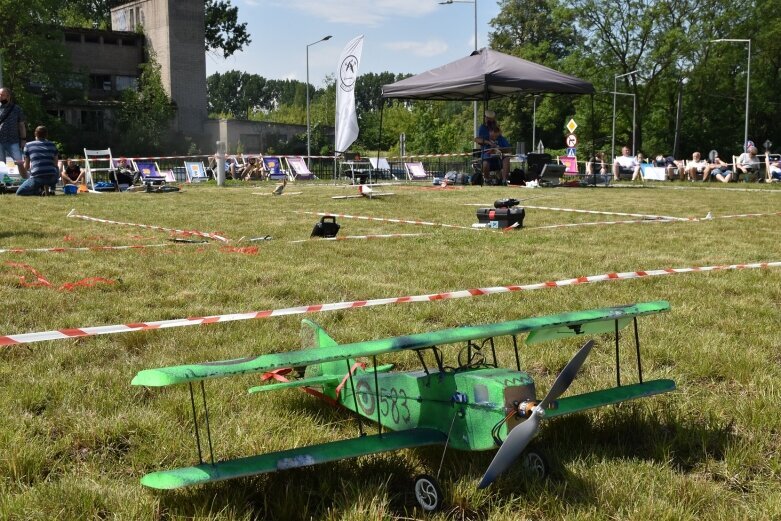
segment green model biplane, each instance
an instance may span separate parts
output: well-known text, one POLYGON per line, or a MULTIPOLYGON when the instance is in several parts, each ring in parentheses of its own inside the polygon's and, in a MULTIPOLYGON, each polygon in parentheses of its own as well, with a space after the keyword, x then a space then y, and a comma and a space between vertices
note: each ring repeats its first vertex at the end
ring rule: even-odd
MULTIPOLYGON (((637 317, 669 310, 669 303, 662 301, 569 313, 477 326, 460 327, 425 333, 339 345, 311 320, 303 320, 306 349, 239 359, 139 371, 131 384, 152 387, 189 383, 199 462, 196 466, 154 472, 142 477, 141 483, 151 488, 168 489, 283 470, 400 449, 433 445, 462 450, 499 449, 477 486, 487 487, 519 457, 526 468, 541 477, 548 471, 539 452, 525 449, 539 428, 540 420, 675 390, 673 380, 643 380, 637 324, 637 317), (214 459, 203 380, 259 372, 267 383, 250 389, 250 393, 298 387, 331 403, 345 407, 358 415, 359 437, 218 462, 214 459), (578 336, 589 336, 614 333, 617 386, 562 398, 595 343, 591 340, 578 350, 556 379, 546 396, 538 402, 532 377, 521 369, 517 335, 527 333, 526 344, 578 336), (631 323, 633 327, 638 382, 621 384, 619 332, 631 323), (393 371, 391 365, 377 365, 377 355, 413 349, 420 359, 420 371, 393 371), (193 384, 200 381, 210 460, 204 463, 193 384), (499 368, 495 337, 510 336, 515 355, 515 368, 499 368), (457 365, 447 365, 441 345, 464 343, 456 358, 457 365), (378 432, 369 436, 363 432, 361 417, 377 422, 378 432), (359 358, 372 360, 371 366, 355 361, 359 358), (304 376, 291 380, 294 370, 304 376)), ((414 493, 423 510, 435 510, 441 505, 441 490, 435 478, 424 474, 415 479, 414 493)))

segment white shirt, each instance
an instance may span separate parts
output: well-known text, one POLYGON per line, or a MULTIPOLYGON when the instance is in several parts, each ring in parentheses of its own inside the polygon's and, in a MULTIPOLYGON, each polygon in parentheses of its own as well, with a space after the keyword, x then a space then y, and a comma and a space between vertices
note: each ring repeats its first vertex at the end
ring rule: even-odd
POLYGON ((620 167, 628 169, 633 169, 637 166, 637 162, 635 157, 629 156, 622 156, 615 157, 615 161, 620 167))

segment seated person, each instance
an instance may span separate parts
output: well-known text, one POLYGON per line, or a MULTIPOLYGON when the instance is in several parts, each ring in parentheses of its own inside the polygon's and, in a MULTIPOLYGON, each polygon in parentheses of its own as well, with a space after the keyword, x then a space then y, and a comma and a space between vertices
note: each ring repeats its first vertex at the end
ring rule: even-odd
POLYGON ((638 152, 638 153, 635 159, 637 163, 637 166, 634 171, 631 180, 632 182, 638 179, 643 182, 644 180, 642 173, 641 164, 645 162, 645 159, 642 152, 638 152))
POLYGON ((140 174, 134 172, 128 163, 128 160, 124 157, 120 157, 114 169, 109 172, 110 181, 114 184, 117 190, 119 190, 120 185, 126 185, 130 186, 140 179, 140 174))
POLYGON ((227 157, 225 161, 225 171, 226 177, 230 177, 232 179, 237 179, 238 177, 240 167, 237 163, 235 158, 231 157, 227 157))
POLYGON ((665 175, 668 180, 673 180, 677 177, 683 181, 685 174, 684 166, 682 161, 675 160, 673 156, 664 156, 660 154, 653 160, 654 166, 665 168, 665 175))
POLYGON ((247 164, 241 171, 240 176, 243 180, 247 181, 252 179, 253 177, 259 179, 263 179, 263 170, 261 162, 255 157, 249 157, 247 164))
POLYGON ((494 126, 489 129, 489 139, 483 143, 481 156, 482 158, 482 171, 483 179, 487 180, 490 173, 501 170, 501 185, 507 185, 509 174, 510 156, 504 154, 509 154, 511 150, 510 144, 501 133, 501 129, 498 126, 494 126))
POLYGON ((760 163, 757 155, 759 150, 753 145, 748 148, 748 150, 739 156, 734 166, 735 168, 735 180, 738 181, 741 174, 745 174, 744 181, 748 181, 748 175, 754 173, 758 173, 760 168, 760 163))
POLYGON ((768 153, 767 161, 767 165, 768 179, 773 182, 781 181, 781 156, 776 155, 775 159, 768 153))
POLYGON ((63 186, 68 185, 81 185, 84 181, 84 174, 80 166, 73 158, 69 158, 66 162, 63 163, 60 175, 63 186))
POLYGON ((621 173, 622 174, 630 176, 634 179, 640 169, 640 165, 635 158, 630 155, 630 149, 626 146, 622 146, 622 155, 615 158, 613 165, 613 176, 615 181, 619 181, 621 173))
POLYGON ((593 174, 603 175, 607 174, 607 169, 604 157, 604 153, 602 151, 598 151, 593 158, 588 161, 586 165, 586 174, 589 175, 595 175, 593 174))
POLYGON ((686 168, 686 172, 687 176, 690 181, 695 181, 698 175, 702 175, 704 181, 705 177, 705 171, 708 166, 708 163, 702 159, 700 151, 695 151, 692 155, 692 159, 688 162, 686 168))
POLYGON ((713 179, 726 183, 730 182, 732 178, 732 171, 729 164, 720 159, 718 151, 712 149, 709 154, 709 162, 703 174, 703 182, 707 181, 712 178, 713 179))
POLYGON ((509 157, 503 157, 504 152, 510 152, 510 147, 508 142, 501 134, 496 118, 495 112, 487 109, 484 114, 484 122, 479 128, 477 134, 474 139, 475 143, 480 146, 480 173, 474 177, 481 176, 483 181, 487 180, 491 171, 498 171, 501 167, 503 184, 506 185, 509 174, 509 157), (501 138, 501 143, 494 142, 491 137, 491 131, 495 131, 494 138, 501 138))

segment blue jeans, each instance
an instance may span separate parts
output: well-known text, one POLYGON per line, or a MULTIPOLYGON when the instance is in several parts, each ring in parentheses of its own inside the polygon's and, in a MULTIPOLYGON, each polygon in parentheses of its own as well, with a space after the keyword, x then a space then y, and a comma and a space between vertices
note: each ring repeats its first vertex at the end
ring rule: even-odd
POLYGON ((21 184, 15 194, 19 196, 40 195, 44 187, 47 186, 55 187, 58 181, 58 175, 48 176, 30 177, 21 184))
POLYGON ((5 162, 7 157, 12 157, 15 163, 19 163, 23 161, 23 157, 21 149, 18 142, 14 142, 10 143, 0 143, 0 161, 5 162))

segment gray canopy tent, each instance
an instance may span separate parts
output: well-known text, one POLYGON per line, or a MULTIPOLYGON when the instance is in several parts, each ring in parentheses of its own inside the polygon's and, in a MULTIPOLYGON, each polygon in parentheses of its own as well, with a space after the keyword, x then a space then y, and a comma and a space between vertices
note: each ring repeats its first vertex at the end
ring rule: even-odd
MULTIPOLYGON (((593 95, 595 91, 591 83, 532 62, 487 48, 483 48, 466 57, 394 83, 382 86, 382 99, 439 100, 486 101, 516 94, 537 94, 544 93, 567 94, 590 94, 592 98, 591 104, 593 113, 593 95)), ((382 112, 381 110, 380 137, 382 130, 382 112)))
POLYGON ((433 100, 487 100, 519 93, 524 94, 551 93, 582 94, 594 94, 594 88, 591 83, 532 62, 496 51, 484 48, 464 58, 383 87, 382 98, 433 100))

